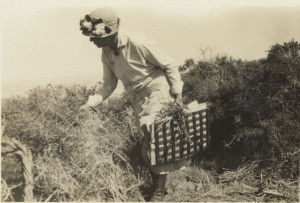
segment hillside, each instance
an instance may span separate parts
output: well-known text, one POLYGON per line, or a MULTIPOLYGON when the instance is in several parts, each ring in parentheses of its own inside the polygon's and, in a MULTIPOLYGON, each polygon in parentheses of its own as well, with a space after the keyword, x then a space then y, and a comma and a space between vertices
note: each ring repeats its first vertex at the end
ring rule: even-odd
MULTIPOLYGON (((195 100, 199 102, 208 102, 211 113, 211 144, 208 150, 197 155, 190 166, 184 170, 170 174, 167 183, 167 194, 165 201, 183 202, 187 201, 214 202, 223 201, 294 202, 299 201, 299 150, 300 138, 299 134, 300 88, 300 43, 292 40, 283 44, 274 44, 268 51, 268 57, 253 61, 244 61, 225 56, 217 56, 208 60, 196 61, 190 58, 180 68, 185 85, 183 92, 185 105, 195 100)), ((121 97, 113 98, 90 114, 79 114, 79 108, 95 90, 95 87, 51 85, 31 89, 26 96, 19 96, 2 99, 2 136, 15 139, 29 148, 32 154, 33 165, 32 169, 34 186, 33 191, 34 201, 59 201, 63 202, 84 201, 147 201, 150 179, 149 172, 139 160, 139 146, 134 114, 130 104, 131 96, 125 92, 121 97)), ((22 201, 22 168, 15 159, 2 158, 2 190, 1 195, 2 201, 22 201)))

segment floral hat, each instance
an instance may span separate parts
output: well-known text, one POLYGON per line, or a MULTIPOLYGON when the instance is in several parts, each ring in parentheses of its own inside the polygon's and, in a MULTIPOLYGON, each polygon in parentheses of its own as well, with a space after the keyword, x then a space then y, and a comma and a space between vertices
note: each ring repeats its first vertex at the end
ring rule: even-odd
POLYGON ((87 15, 82 19, 80 21, 80 29, 84 35, 91 37, 97 37, 104 38, 112 35, 118 32, 119 28, 119 21, 120 21, 113 9, 107 8, 100 8, 96 10, 87 15))

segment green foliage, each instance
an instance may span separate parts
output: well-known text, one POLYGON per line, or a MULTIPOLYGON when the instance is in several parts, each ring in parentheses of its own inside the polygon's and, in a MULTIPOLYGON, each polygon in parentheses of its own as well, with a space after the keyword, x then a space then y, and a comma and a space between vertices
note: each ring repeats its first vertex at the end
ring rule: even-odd
POLYGON ((179 104, 172 102, 168 102, 170 103, 164 103, 163 107, 156 116, 156 121, 159 125, 158 124, 158 128, 162 128, 163 125, 162 124, 166 122, 170 122, 171 120, 169 119, 172 119, 174 123, 175 124, 179 127, 178 130, 179 135, 179 139, 185 142, 191 142, 189 134, 186 127, 187 119, 187 118, 189 114, 184 106, 180 106, 179 104))
POLYGON ((45 150, 51 148, 50 144, 58 144, 73 126, 77 124, 75 122, 78 109, 88 95, 90 93, 83 87, 79 87, 78 89, 66 88, 59 86, 55 89, 51 86, 43 89, 39 87, 31 90, 27 98, 16 97, 6 100, 2 108, 2 115, 5 119, 4 122, 8 124, 5 127, 5 134, 6 136, 15 138, 30 147, 33 154, 43 154, 45 150), (12 126, 11 123, 15 123, 12 126))
POLYGON ((220 153, 220 160, 225 159, 225 154, 233 151, 238 154, 244 160, 260 160, 262 169, 269 171, 273 176, 293 178, 297 177, 299 173, 299 151, 298 149, 300 141, 299 131, 300 87, 300 44, 292 40, 282 45, 276 44, 269 49, 267 58, 256 61, 249 61, 234 60, 225 56, 223 57, 218 56, 211 62, 200 61, 196 63, 189 60, 182 66, 183 78, 185 83, 183 96, 186 102, 194 100, 201 102, 209 102, 213 118, 211 126, 212 140, 212 150, 220 153))
MULTIPOLYGON (((256 183, 271 185, 268 181, 273 178, 299 179, 299 165, 300 85, 300 44, 293 40, 282 45, 278 44, 271 47, 266 58, 254 61, 246 61, 236 60, 226 56, 218 56, 209 61, 195 61, 189 58, 180 69, 184 82, 184 104, 195 100, 200 103, 208 102, 211 112, 211 127, 210 131, 212 136, 211 149, 206 155, 213 159, 212 167, 229 168, 234 165, 236 169, 243 163, 253 163, 248 167, 242 167, 235 173, 224 172, 223 177, 215 178, 203 171, 195 168, 188 172, 178 172, 173 175, 169 184, 171 188, 169 200, 188 200, 203 201, 198 197, 208 198, 217 194, 216 201, 220 197, 231 199, 223 193, 249 189, 249 185, 256 183), (217 179, 234 184, 229 187, 217 183, 217 179), (177 179, 178 173, 184 173, 186 177, 181 176, 177 179), (231 163, 233 156, 239 163, 231 163)), ((13 97, 2 101, 2 114, 3 136, 14 138, 27 145, 33 153, 35 193, 37 201, 143 201, 137 185, 141 184, 139 174, 141 166, 138 156, 140 152, 135 116, 131 107, 129 94, 125 94, 116 99, 111 99, 97 109, 97 113, 83 115, 79 113, 79 108, 95 90, 95 87, 89 89, 81 86, 66 87, 49 85, 45 88, 38 87, 30 91, 27 97, 13 97)), ((166 112, 161 111, 162 117, 169 116, 181 118, 184 112, 179 106, 169 105, 166 112)), ((243 201, 248 199, 238 199, 243 201)))
POLYGON ((124 95, 119 99, 112 99, 104 106, 97 107, 97 113, 79 114, 79 108, 87 99, 89 95, 94 93, 95 88, 88 89, 81 86, 66 87, 58 86, 54 87, 50 85, 45 88, 36 88, 30 91, 27 98, 23 97, 17 97, 4 100, 2 108, 2 114, 4 129, 3 136, 12 137, 27 145, 33 153, 35 194, 39 201, 45 201, 49 196, 51 201, 119 201, 142 200, 138 188, 132 186, 138 184, 135 171, 128 158, 137 143, 137 132, 132 108, 129 105, 129 95, 124 95))

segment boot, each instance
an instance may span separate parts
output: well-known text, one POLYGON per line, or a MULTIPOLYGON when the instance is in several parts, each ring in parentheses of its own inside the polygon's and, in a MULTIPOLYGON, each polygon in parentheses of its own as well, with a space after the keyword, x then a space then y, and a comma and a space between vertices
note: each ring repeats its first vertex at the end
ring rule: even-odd
POLYGON ((167 174, 159 175, 160 174, 155 174, 152 172, 150 172, 152 177, 153 183, 153 190, 150 201, 153 202, 160 202, 164 200, 164 197, 166 193, 165 188, 166 181, 167 177, 167 174))

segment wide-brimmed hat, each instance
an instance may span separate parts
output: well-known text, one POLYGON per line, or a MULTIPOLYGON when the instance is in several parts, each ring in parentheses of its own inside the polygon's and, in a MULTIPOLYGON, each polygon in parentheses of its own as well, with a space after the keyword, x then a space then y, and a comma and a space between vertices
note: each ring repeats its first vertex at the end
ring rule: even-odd
POLYGON ((114 10, 110 8, 99 8, 86 15, 83 19, 80 20, 80 29, 84 35, 91 37, 97 37, 104 38, 113 35, 119 31, 119 26, 120 20, 117 16, 114 10))

